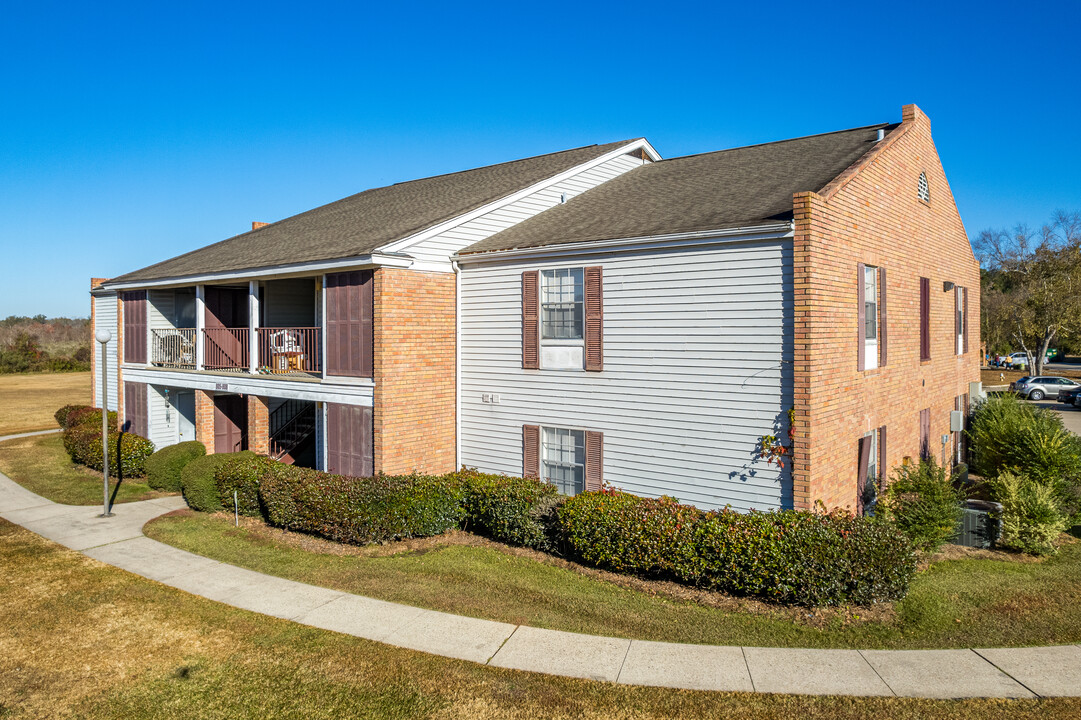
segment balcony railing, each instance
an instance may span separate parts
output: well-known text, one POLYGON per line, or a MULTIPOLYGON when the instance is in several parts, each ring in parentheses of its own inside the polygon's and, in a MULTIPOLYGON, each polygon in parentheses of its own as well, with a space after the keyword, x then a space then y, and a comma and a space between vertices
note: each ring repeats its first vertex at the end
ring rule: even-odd
POLYGON ((273 374, 298 373, 320 373, 322 369, 322 350, 321 327, 293 328, 258 328, 259 366, 268 370, 273 374))
POLYGON ((194 369, 196 365, 196 329, 192 328, 151 329, 151 363, 156 366, 185 369, 194 369))
POLYGON ((204 333, 204 360, 203 367, 208 370, 240 370, 247 371, 249 367, 249 328, 205 328, 204 333))
MULTIPOLYGON (((273 327, 256 329, 257 355, 254 371, 261 374, 288 374, 317 375, 322 372, 322 330, 317 327, 296 328, 273 327)), ((214 371, 245 372, 252 370, 249 328, 205 328, 203 332, 203 356, 202 369, 214 371)), ((151 363, 159 367, 194 370, 200 367, 197 361, 197 330, 193 328, 167 328, 163 329, 151 329, 151 363)))

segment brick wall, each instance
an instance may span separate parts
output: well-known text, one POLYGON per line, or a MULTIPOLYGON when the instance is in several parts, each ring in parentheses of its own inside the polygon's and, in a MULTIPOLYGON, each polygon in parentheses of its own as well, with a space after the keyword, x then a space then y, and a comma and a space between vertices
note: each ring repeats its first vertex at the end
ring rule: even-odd
POLYGON ((201 390, 195 390, 195 425, 196 439, 206 447, 207 454, 215 453, 214 432, 214 425, 215 411, 213 393, 201 390))
POLYGON ((409 472, 440 473, 452 471, 456 463, 455 432, 455 275, 451 273, 421 272, 380 267, 374 274, 374 400, 373 416, 374 466, 376 473, 396 474, 409 472))
POLYGON ((894 468, 906 457, 919 459, 920 410, 931 409, 931 451, 940 459, 940 436, 949 432, 949 416, 957 396, 968 392, 968 382, 979 381, 980 274, 934 145, 928 118, 914 106, 905 106, 902 125, 889 134, 870 155, 818 193, 798 193, 794 198, 794 371, 795 434, 793 464, 794 506, 807 509, 820 501, 828 507, 855 507, 859 437, 881 426, 887 426, 886 468, 894 468), (887 268, 887 367, 859 372, 857 364, 857 263, 887 268), (954 355, 954 295, 942 289, 945 280, 968 288, 969 353, 954 355), (931 361, 920 362, 919 277, 931 279, 931 361), (929 204, 916 197, 919 173, 926 172, 930 188, 929 204))
POLYGON ((257 454, 266 455, 270 453, 269 426, 269 416, 268 399, 253 395, 247 395, 248 407, 248 424, 247 428, 248 440, 248 449, 257 454))

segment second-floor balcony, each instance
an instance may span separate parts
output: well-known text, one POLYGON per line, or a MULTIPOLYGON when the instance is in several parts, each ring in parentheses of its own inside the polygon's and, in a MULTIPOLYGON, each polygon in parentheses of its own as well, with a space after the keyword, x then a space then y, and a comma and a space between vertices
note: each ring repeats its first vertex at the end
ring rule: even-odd
POLYGON ((317 327, 273 327, 257 328, 254 333, 248 328, 215 327, 199 330, 195 328, 155 328, 150 331, 151 346, 150 361, 152 365, 165 368, 258 374, 316 376, 322 374, 322 329, 317 327))

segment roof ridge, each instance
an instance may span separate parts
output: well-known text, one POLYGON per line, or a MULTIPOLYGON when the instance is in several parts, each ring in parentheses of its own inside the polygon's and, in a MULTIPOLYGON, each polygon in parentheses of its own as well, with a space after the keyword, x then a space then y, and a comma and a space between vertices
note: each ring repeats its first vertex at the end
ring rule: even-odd
POLYGON ((668 162, 710 155, 714 155, 734 151, 780 144, 802 140, 864 130, 883 128, 898 124, 887 122, 821 133, 817 133, 798 137, 739 146, 713 151, 709 151, 662 159, 651 164, 656 165, 668 162))

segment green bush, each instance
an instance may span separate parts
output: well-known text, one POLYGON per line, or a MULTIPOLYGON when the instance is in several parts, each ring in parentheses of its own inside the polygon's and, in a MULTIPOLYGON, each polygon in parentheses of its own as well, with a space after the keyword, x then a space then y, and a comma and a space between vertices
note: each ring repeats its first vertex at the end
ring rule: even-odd
POLYGON ((669 577, 681 574, 679 570, 692 561, 694 526, 702 512, 692 506, 682 505, 672 498, 647 499, 617 490, 585 493, 569 498, 558 512, 561 539, 574 555, 589 564, 617 572, 652 577, 669 577))
POLYGON ((191 509, 202 512, 215 512, 223 510, 215 477, 217 469, 231 459, 231 454, 210 454, 197 458, 186 465, 181 472, 181 489, 185 500, 191 509))
POLYGON ((1002 504, 1000 545, 1035 555, 1055 554, 1054 540, 1071 525, 1062 507, 1060 498, 1052 484, 1039 482, 1022 474, 1003 472, 991 482, 997 501, 1002 504))
POLYGON ((259 484, 262 477, 273 465, 282 464, 275 460, 246 450, 229 456, 229 460, 216 469, 215 477, 221 505, 228 509, 233 507, 236 492, 236 506, 239 514, 256 517, 262 515, 259 498, 259 484))
POLYGON ((932 458, 922 460, 916 465, 902 466, 894 469, 891 480, 882 499, 876 504, 876 513, 893 522, 910 540, 917 549, 927 552, 933 552, 955 536, 962 514, 962 498, 946 468, 940 465, 932 458))
POLYGON ((480 473, 475 470, 464 469, 447 477, 449 481, 461 485, 466 528, 505 543, 543 549, 550 548, 545 519, 550 516, 551 501, 560 496, 555 486, 535 478, 524 478, 480 473))
POLYGON ((705 513, 667 498, 652 500, 617 491, 587 493, 567 499, 558 513, 562 540, 574 555, 586 563, 619 572, 678 579, 683 582, 784 603, 814 606, 848 603, 863 604, 902 597, 915 573, 916 555, 911 543, 896 527, 881 519, 852 516, 844 512, 825 514, 792 511, 739 513, 729 510, 705 513))
POLYGON ((450 478, 414 475, 408 476, 378 476, 370 478, 346 477, 280 464, 267 468, 259 486, 260 499, 271 523, 284 528, 319 535, 335 541, 362 544, 436 535, 458 526, 463 516, 461 486, 450 478))
POLYGON ((165 447, 155 452, 146 460, 145 467, 148 485, 155 489, 170 492, 177 492, 181 490, 181 471, 193 460, 206 455, 206 447, 199 441, 188 441, 165 447))
MULTIPOLYGON (((131 433, 119 433, 114 431, 109 433, 109 471, 115 477, 139 477, 145 475, 145 461, 154 453, 154 444, 147 439, 131 433)), ((63 433, 63 443, 72 461, 96 470, 103 470, 102 446, 100 425, 92 422, 88 422, 71 427, 63 433)), ((101 419, 100 411, 96 411, 99 424, 101 419)))
MULTIPOLYGON (((100 431, 102 418, 102 410, 86 405, 68 405, 59 409, 54 416, 62 428, 69 429, 82 425, 92 425, 100 431)), ((116 411, 109 411, 109 425, 112 430, 118 430, 117 415, 116 411)))

